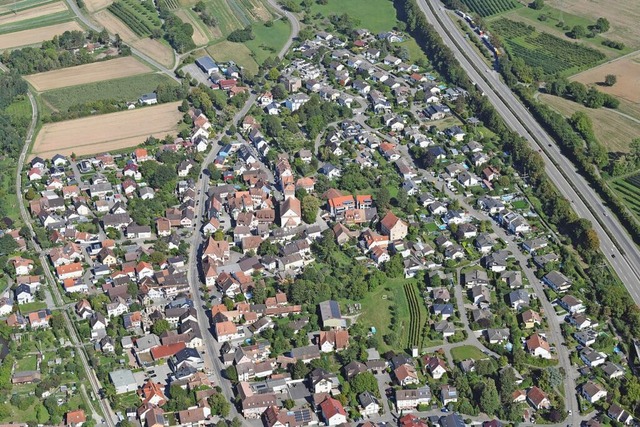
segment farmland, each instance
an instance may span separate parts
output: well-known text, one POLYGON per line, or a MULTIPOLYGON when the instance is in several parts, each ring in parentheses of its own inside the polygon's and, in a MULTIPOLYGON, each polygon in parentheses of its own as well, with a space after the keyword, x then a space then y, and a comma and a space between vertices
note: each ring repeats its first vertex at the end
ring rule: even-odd
POLYGON ((539 67, 547 74, 553 74, 558 73, 571 74, 581 69, 588 68, 605 59, 605 55, 598 50, 565 40, 545 32, 537 32, 534 28, 523 23, 501 18, 491 23, 491 27, 505 42, 505 46, 511 55, 523 59, 528 66, 539 67))
POLYGON ((52 39, 55 35, 59 35, 66 31, 71 31, 75 30, 82 31, 82 27, 74 21, 64 23, 43 27, 16 32, 0 35, 0 50, 23 46, 39 44, 43 41, 52 39))
POLYGON ((151 72, 150 68, 133 57, 123 57, 101 62, 98 62, 41 73, 35 74, 24 78, 33 86, 36 91, 45 91, 70 86, 79 85, 107 80, 116 79, 151 72))
POLYGON ((93 12, 103 9, 110 5, 112 2, 112 0, 86 0, 85 3, 85 7, 86 7, 88 11, 93 12))
POLYGON ((360 27, 366 28, 374 33, 388 31, 396 26, 397 21, 395 9, 391 1, 385 0, 368 0, 364 8, 362 0, 336 0, 328 2, 326 5, 321 5, 314 1, 311 7, 311 16, 320 13, 326 17, 334 14, 339 15, 346 14, 358 20, 360 27))
POLYGON ((37 18, 55 13, 67 11, 68 10, 65 4, 61 1, 54 2, 31 8, 18 11, 16 13, 8 12, 6 14, 0 15, 0 27, 12 23, 30 19, 37 18))
POLYGON ((0 15, 3 15, 7 13, 12 13, 20 11, 24 9, 29 9, 48 2, 50 0, 0 0, 0 15))
POLYGON ((596 138, 606 147, 609 152, 628 152, 631 140, 640 136, 640 124, 614 111, 603 109, 591 109, 572 101, 563 98, 545 94, 540 96, 540 99, 552 107, 566 117, 570 117, 575 111, 581 111, 587 114, 590 118, 593 124, 593 128, 596 138))
POLYGON ((154 29, 159 29, 162 24, 153 3, 149 2, 139 2, 135 0, 117 0, 108 7, 108 10, 121 20, 137 35, 141 37, 150 36, 154 29))
POLYGON ((208 28, 198 19, 194 15, 192 11, 186 10, 179 10, 174 12, 182 21, 189 24, 193 27, 194 33, 192 37, 194 43, 198 46, 202 46, 208 44, 210 41, 210 32, 208 28))
POLYGON ((52 90, 42 93, 42 98, 47 106, 52 110, 61 111, 66 111, 74 105, 83 104, 100 100, 113 100, 117 102, 135 101, 141 94, 151 92, 155 90, 159 84, 175 84, 175 82, 167 76, 163 74, 143 74, 135 76, 92 83, 52 90))
POLYGON ((135 146, 143 142, 149 136, 163 137, 167 134, 175 133, 182 115, 178 110, 179 102, 175 102, 144 108, 62 122, 45 124, 38 134, 31 154, 49 157, 57 153, 68 155, 74 153, 79 156, 93 154, 100 152, 117 150, 135 146), (148 119, 153 116, 153 120, 148 119))
POLYGON ((618 179, 612 182, 611 186, 620 196, 626 206, 640 219, 640 174, 636 174, 629 177, 618 179))
POLYGON ((408 339, 407 343, 408 347, 413 346, 421 347, 422 341, 422 332, 426 318, 426 315, 424 305, 420 298, 417 290, 415 284, 411 282, 407 282, 404 286, 405 293, 409 306, 409 311, 410 315, 409 326, 408 339))
POLYGON ((247 41, 244 43, 252 52, 256 61, 260 64, 267 58, 276 56, 285 43, 291 31, 289 21, 285 19, 274 20, 272 26, 267 26, 263 24, 257 24, 253 26, 253 31, 256 39, 247 41))
POLYGON ((517 1, 513 0, 462 0, 462 3, 466 5, 469 9, 471 11, 476 13, 482 17, 485 17, 501 13, 519 7, 520 5, 517 1))

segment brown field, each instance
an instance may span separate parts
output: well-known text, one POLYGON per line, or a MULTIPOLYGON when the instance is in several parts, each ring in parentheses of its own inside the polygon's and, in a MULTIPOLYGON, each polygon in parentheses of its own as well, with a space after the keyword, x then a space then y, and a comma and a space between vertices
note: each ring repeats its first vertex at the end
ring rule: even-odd
POLYGON ((112 0, 86 0, 85 5, 88 11, 93 12, 103 9, 109 6, 112 2, 112 0))
POLYGON ((0 50, 3 50, 16 47, 38 44, 43 41, 52 39, 56 35, 60 35, 66 31, 83 30, 81 26, 75 21, 68 22, 44 27, 5 34, 0 36, 0 50))
POLYGON ((45 124, 38 134, 31 155, 50 157, 57 153, 68 155, 74 153, 79 156, 120 149, 136 146, 152 135, 161 138, 167 134, 176 133, 182 114, 178 111, 179 101, 155 106, 62 122, 45 124))
POLYGON ((273 17, 269 10, 265 6, 262 1, 258 0, 250 0, 251 5, 252 4, 253 8, 251 11, 254 16, 258 19, 265 22, 273 18, 273 17))
POLYGON ((60 12, 67 10, 66 4, 62 2, 54 2, 45 5, 28 9, 18 11, 18 12, 0 16, 0 25, 2 25, 39 17, 60 12))
POLYGON ((194 32, 192 38, 196 46, 201 46, 209 44, 209 39, 206 34, 202 29, 200 25, 193 20, 192 16, 185 11, 181 9, 174 12, 174 14, 180 18, 182 22, 190 24, 193 28, 194 32))
POLYGON ((640 47, 640 28, 637 23, 640 19, 640 7, 637 0, 548 0, 546 3, 552 6, 589 19, 595 21, 599 17, 604 17, 610 21, 611 25, 611 29, 602 36, 608 39, 624 42, 626 45, 636 49, 640 47))
POLYGON ((151 68, 137 60, 136 58, 130 56, 115 59, 72 67, 26 76, 25 78, 38 92, 65 87, 131 76, 151 72, 151 68))
POLYGON ((611 152, 629 152, 629 145, 632 140, 640 136, 640 122, 636 122, 613 111, 601 108, 599 109, 590 109, 572 101, 550 95, 542 94, 540 99, 551 106, 566 117, 570 117, 574 112, 579 111, 585 112, 591 119, 594 132, 598 140, 611 152))
POLYGON ((107 10, 101 10, 92 16, 112 34, 119 34, 124 41, 134 47, 153 58, 161 64, 167 67, 172 67, 175 59, 173 51, 170 47, 159 42, 148 38, 141 39, 125 24, 107 10))
POLYGON ((604 81, 606 75, 613 74, 617 76, 617 82, 613 87, 600 86, 599 90, 610 94, 633 103, 640 103, 640 51, 633 54, 588 70, 571 77, 571 80, 575 80, 587 84, 600 83, 604 81))

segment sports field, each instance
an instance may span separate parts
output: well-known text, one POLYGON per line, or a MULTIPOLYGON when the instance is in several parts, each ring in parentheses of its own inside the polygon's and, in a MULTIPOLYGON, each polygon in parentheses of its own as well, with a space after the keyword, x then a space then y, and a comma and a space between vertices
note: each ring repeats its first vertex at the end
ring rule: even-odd
POLYGON ((89 83, 126 77, 151 72, 150 68, 133 57, 129 56, 110 60, 61 69, 26 76, 25 79, 34 87, 36 91, 45 91, 70 86, 80 85, 89 83))
POLYGON ((156 73, 148 73, 134 76, 61 88, 43 92, 41 96, 47 106, 54 111, 66 111, 73 106, 103 100, 112 100, 118 102, 133 102, 137 100, 140 95, 154 91, 160 84, 175 85, 175 81, 164 74, 156 73))
POLYGON ((38 28, 0 35, 0 50, 10 49, 16 47, 38 44, 45 40, 51 40, 55 35, 59 35, 67 31, 83 31, 82 27, 74 21, 38 28))
POLYGON ((32 152, 32 156, 38 155, 46 158, 50 158, 57 153, 68 155, 72 153, 79 155, 86 155, 113 150, 117 150, 138 145, 151 135, 161 138, 167 134, 176 133, 182 114, 178 111, 179 101, 155 106, 62 122, 45 124, 37 135, 32 152))

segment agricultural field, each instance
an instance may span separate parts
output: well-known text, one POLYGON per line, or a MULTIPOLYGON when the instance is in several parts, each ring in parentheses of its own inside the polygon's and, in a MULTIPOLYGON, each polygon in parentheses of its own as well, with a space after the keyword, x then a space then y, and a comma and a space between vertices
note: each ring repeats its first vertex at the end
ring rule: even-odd
POLYGON ((103 9, 109 6, 113 1, 114 0, 85 0, 85 7, 86 7, 88 11, 93 12, 103 9))
POLYGON ((75 21, 71 21, 69 22, 26 30, 0 35, 0 50, 8 49, 22 46, 35 45, 40 43, 45 40, 51 40, 55 35, 59 35, 67 31, 83 31, 82 27, 75 21))
POLYGON ((153 30, 161 27, 162 23, 152 2, 140 2, 136 0, 117 0, 107 8, 111 12, 123 22, 139 37, 146 37, 151 35, 153 30))
POLYGON ((640 174, 636 174, 629 177, 615 180, 609 185, 617 192, 627 207, 640 219, 640 174))
POLYGON ((162 43, 157 40, 152 40, 148 38, 142 38, 136 35, 131 29, 115 16, 107 10, 102 10, 92 15, 96 20, 112 34, 119 34, 124 42, 138 49, 151 57, 166 67, 173 67, 175 59, 173 49, 167 44, 162 43))
POLYGON ((291 30, 289 21, 285 19, 279 19, 274 21, 272 26, 267 26, 263 24, 256 24, 252 27, 256 38, 243 43, 252 51, 254 60, 260 65, 267 57, 275 57, 283 47, 290 34, 291 30))
MULTIPOLYGON (((571 80, 579 81, 585 84, 598 84, 600 91, 613 95, 620 99, 636 105, 640 105, 640 51, 633 54, 602 65, 572 76, 571 80), (617 83, 613 86, 603 86, 602 83, 607 74, 617 75, 617 83)), ((640 114, 636 117, 640 120, 640 114)))
POLYGON ((367 0, 366 7, 363 7, 363 0, 331 0, 325 5, 321 5, 314 1, 311 7, 311 16, 320 13, 326 17, 335 14, 339 15, 346 14, 359 20, 359 27, 366 28, 372 32, 377 33, 390 30, 397 25, 396 12, 393 3, 387 0, 367 0))
POLYGON ((581 111, 587 114, 590 118, 592 122, 595 135, 600 142, 606 147, 609 152, 620 153, 624 153, 629 152, 629 145, 632 140, 640 136, 640 123, 630 119, 612 110, 602 109, 591 109, 570 100, 551 95, 543 94, 539 99, 547 104, 566 117, 570 117, 574 112, 581 111))
POLYGON ((420 296, 418 290, 413 282, 407 282, 404 286, 405 292, 409 307, 410 318, 407 342, 407 347, 416 346, 421 349, 423 340, 422 333, 427 316, 423 300, 420 296))
POLYGON ((14 13, 20 11, 24 9, 29 9, 47 3, 52 0, 0 0, 0 15, 3 15, 7 13, 14 13))
POLYGON ((96 82, 127 77, 135 75, 148 73, 153 70, 132 56, 113 59, 106 61, 92 63, 35 74, 24 77, 34 88, 38 92, 51 90, 70 86, 81 85, 96 82))
POLYGON ((539 32, 534 28, 523 23, 503 18, 491 22, 491 29, 497 33, 504 40, 506 48, 512 56, 522 58, 529 66, 542 68, 546 74, 554 74, 558 73, 569 74, 591 67, 605 59, 605 55, 598 50, 565 40, 545 32, 539 32))
POLYGON ((616 41, 620 41, 635 50, 640 48, 640 27, 637 25, 640 20, 640 9, 637 0, 618 0, 614 1, 606 0, 548 0, 544 3, 588 20, 593 22, 599 17, 604 17, 609 20, 611 24, 611 28, 605 35, 606 38, 616 41))
POLYGON ((468 7, 470 11, 476 13, 482 17, 485 17, 501 13, 520 7, 522 5, 515 0, 462 0, 462 3, 468 7))
POLYGON ((256 74, 258 70, 258 65, 254 58, 250 49, 242 43, 235 43, 227 41, 223 41, 210 46, 205 50, 210 56, 218 62, 222 62, 233 61, 244 67, 253 74, 256 74))
POLYGON ((32 151, 32 156, 38 155, 49 159, 56 153, 67 155, 74 153, 79 156, 122 149, 137 146, 150 136, 162 138, 167 134, 176 133, 182 114, 178 111, 179 101, 165 104, 132 110, 62 122, 45 124, 37 135, 32 151), (153 120, 148 119, 153 116, 153 120))
POLYGON ((208 44, 211 40, 213 38, 211 33, 207 27, 197 18, 194 15, 193 11, 182 9, 184 10, 178 10, 174 12, 182 21, 182 22, 190 24, 193 28, 194 32, 192 38, 196 46, 203 46, 208 44))
POLYGON ((175 84, 175 81, 163 74, 155 74, 144 74, 123 78, 85 84, 47 91, 41 94, 41 97, 47 107, 53 111, 67 111, 71 106, 102 100, 113 100, 117 102, 131 102, 136 101, 141 94, 152 92, 161 84, 175 84))
POLYGON ((65 3, 60 1, 53 2, 27 9, 20 10, 15 13, 11 11, 0 14, 0 27, 8 24, 40 17, 61 12, 68 11, 67 7, 65 3))

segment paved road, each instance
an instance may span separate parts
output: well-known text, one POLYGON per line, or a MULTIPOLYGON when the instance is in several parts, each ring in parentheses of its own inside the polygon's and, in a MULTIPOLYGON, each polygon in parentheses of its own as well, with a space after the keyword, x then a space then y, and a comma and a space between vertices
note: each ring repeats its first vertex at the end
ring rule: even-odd
MULTIPOLYGON (((129 44, 132 53, 139 57, 176 81, 180 83, 180 79, 176 77, 174 71, 167 68, 159 63, 155 60, 129 44)), ((67 4, 82 23, 89 28, 97 32, 101 31, 103 28, 97 25, 86 16, 84 14, 77 5, 76 0, 64 0, 67 4)), ((177 67, 177 60, 176 65, 177 67)))
POLYGON ((292 27, 292 31, 287 41, 283 47, 280 51, 278 55, 279 58, 283 58, 286 54, 290 48, 292 44, 294 39, 298 36, 300 29, 300 24, 297 18, 293 14, 289 12, 284 10, 276 0, 268 0, 269 4, 281 14, 285 16, 290 22, 292 27))
POLYGON ((498 74, 487 69, 482 59, 473 49, 469 49, 468 43, 439 2, 434 2, 431 8, 425 0, 418 0, 418 4, 430 22, 441 36, 447 46, 451 48, 463 68, 477 85, 486 95, 509 126, 527 139, 536 150, 540 150, 540 154, 545 162, 546 172, 551 181, 555 183, 562 195, 572 202, 572 206, 579 217, 590 220, 600 239, 602 250, 636 303, 640 305, 640 253, 633 241, 624 228, 582 176, 576 170, 573 164, 561 153, 559 148, 505 84, 501 82, 498 74), (440 24, 434 13, 441 19, 444 25, 440 24))
MULTIPOLYGON (((222 378, 221 372, 224 368, 219 358, 220 347, 212 335, 206 333, 211 329, 204 302, 199 289, 201 284, 198 273, 198 267, 199 261, 198 250, 204 240, 201 231, 203 223, 205 201, 209 182, 208 175, 202 173, 215 158, 220 149, 219 138, 211 143, 213 146, 202 164, 200 177, 196 185, 196 191, 198 195, 197 207, 198 211, 194 227, 194 235, 189 256, 189 267, 187 271, 187 278, 190 285, 192 297, 198 313, 198 321, 200 328, 204 335, 204 343, 206 348, 205 357, 205 364, 210 368, 216 384, 220 386, 224 395, 230 402, 234 401, 234 394, 229 381, 222 378)), ((257 98, 256 94, 251 94, 244 106, 228 124, 221 136, 225 133, 229 126, 238 122, 249 110, 257 98)), ((230 417, 238 416, 236 407, 232 404, 230 417)))

